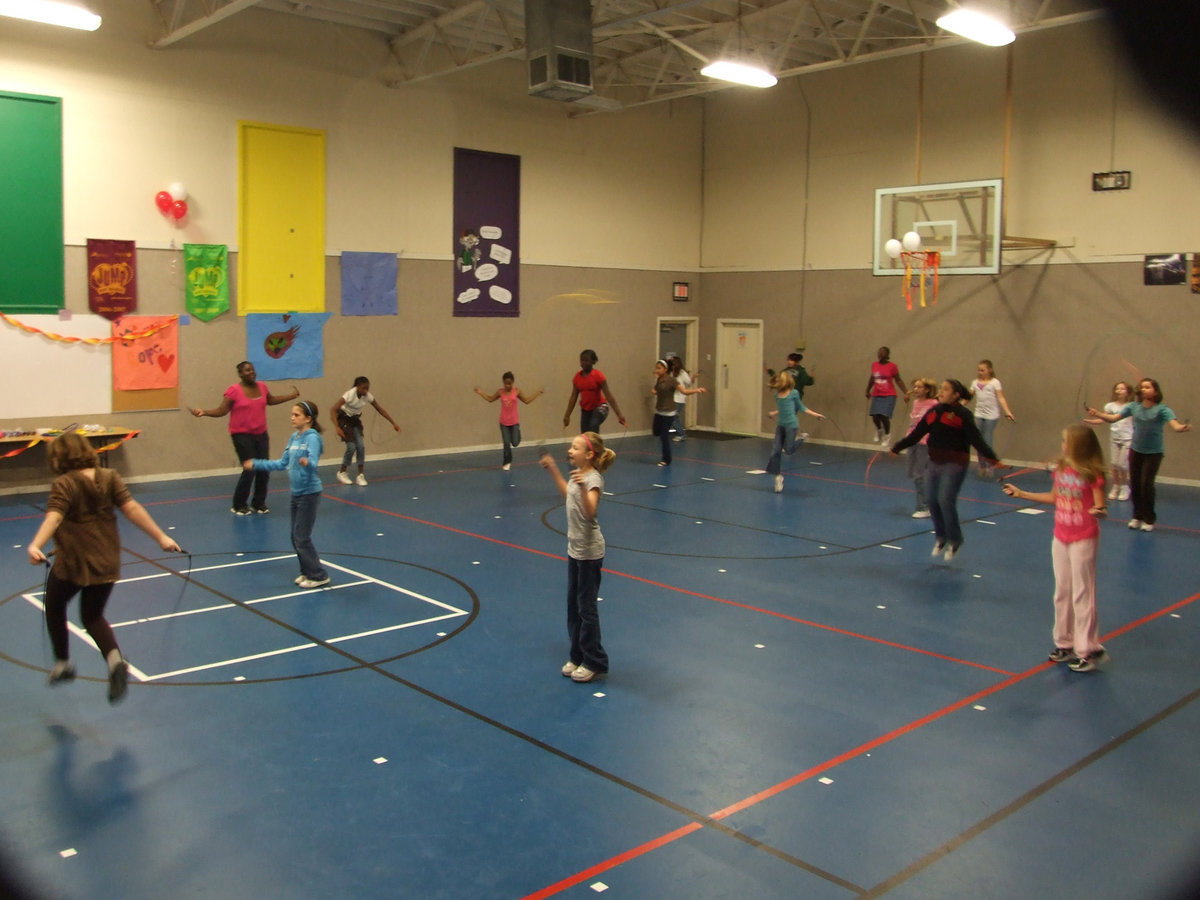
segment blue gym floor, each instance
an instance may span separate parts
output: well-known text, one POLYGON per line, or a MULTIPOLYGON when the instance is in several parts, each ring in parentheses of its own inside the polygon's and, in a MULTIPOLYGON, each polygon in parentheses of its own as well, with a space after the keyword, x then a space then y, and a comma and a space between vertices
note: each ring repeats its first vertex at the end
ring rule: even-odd
MULTIPOLYGON (((9 549, 0 587, 0 854, 38 898, 527 898, 1008 898, 1173 896, 1197 864, 1200 844, 1200 518, 1195 489, 1160 484, 1158 532, 1129 532, 1127 503, 1113 502, 1101 535, 1099 610, 1110 662, 1088 675, 1050 664, 1052 510, 1035 514, 971 475, 959 500, 967 542, 952 564, 930 558, 929 520, 916 520, 904 462, 863 450, 807 444, 789 461, 784 493, 773 493, 763 440, 690 437, 669 469, 658 468, 654 438, 610 435, 617 457, 599 513, 609 547, 599 605, 612 674, 588 685, 564 679, 566 570, 563 502, 526 445, 509 473, 494 452, 367 462, 368 487, 338 485, 329 465, 314 540, 334 579, 328 590, 296 589, 285 477, 274 476, 270 515, 236 518, 228 511, 234 476, 132 486, 135 495, 192 556, 167 555, 124 520, 125 570, 107 611, 135 673, 125 703, 108 706, 101 657, 76 634, 71 645, 81 678, 52 690, 44 684, 51 657, 39 610, 43 570, 27 565, 24 548, 40 521, 46 494, 0 497, 0 535, 9 549)), ((1050 477, 1040 470, 1019 476, 1021 486, 1046 490, 1050 477)))

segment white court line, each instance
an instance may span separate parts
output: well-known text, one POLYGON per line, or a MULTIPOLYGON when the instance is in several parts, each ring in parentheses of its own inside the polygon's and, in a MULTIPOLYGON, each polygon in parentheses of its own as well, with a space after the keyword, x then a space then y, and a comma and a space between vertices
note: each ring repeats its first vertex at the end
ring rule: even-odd
MULTIPOLYGON (((67 624, 68 630, 94 649, 99 653, 99 648, 85 630, 74 624, 68 619, 67 624)), ((126 661, 129 673, 139 681, 151 680, 145 673, 126 661)), ((24 598, 43 613, 45 612, 43 603, 37 599, 36 595, 24 594, 24 598)))
POLYGON ((279 556, 240 561, 232 563, 220 564, 180 571, 173 570, 168 572, 160 572, 147 575, 120 579, 117 583, 133 583, 139 581, 148 580, 177 575, 183 576, 203 572, 233 567, 243 566, 294 558, 296 554, 288 554, 279 556))
MULTIPOLYGON (((141 681, 154 681, 191 673, 208 670, 319 647, 319 643, 309 642, 307 643, 232 659, 224 660, 153 675, 140 677, 141 681)), ((369 631, 326 639, 324 644, 334 644, 439 621, 456 617, 448 614, 423 620, 410 622, 369 631)))
MULTIPOLYGON (((335 644, 468 615, 467 611, 419 593, 340 565, 322 561, 327 567, 355 577, 360 580, 339 584, 329 585, 321 590, 337 590, 367 584, 374 584, 441 608, 446 614, 328 639, 324 644, 335 644)), ((147 682, 224 667, 313 648, 322 645, 312 642, 232 659, 224 660, 152 675, 145 673, 131 665, 130 672, 138 681, 147 682)), ((195 609, 139 618, 112 624, 113 628, 161 621, 201 613, 233 609, 241 605, 252 605, 314 593, 313 589, 300 589, 280 594, 244 601, 240 604, 231 602, 195 609)), ((293 554, 222 564, 188 570, 188 575, 200 572, 291 559, 293 554)), ((122 579, 118 583, 128 583, 185 574, 181 572, 159 572, 148 575, 122 579)), ((86 632, 68 621, 69 630, 96 650, 96 646, 86 632)), ((22 595, 33 605, 44 612, 44 605, 37 599, 41 593, 22 595)))
MULTIPOLYGON (((240 604, 229 602, 208 607, 185 610, 155 616, 143 617, 117 623, 111 623, 112 628, 124 627, 140 624, 144 624, 201 613, 225 610, 237 608, 242 605, 251 606, 276 600, 316 593, 313 589, 302 589, 297 591, 244 601, 240 604)), ((370 582, 367 580, 327 586, 326 590, 336 590, 360 585, 370 582)))
POLYGON ((388 582, 382 581, 360 572, 322 560, 327 567, 349 574, 392 590, 440 607, 453 613, 466 615, 466 611, 443 602, 388 582))

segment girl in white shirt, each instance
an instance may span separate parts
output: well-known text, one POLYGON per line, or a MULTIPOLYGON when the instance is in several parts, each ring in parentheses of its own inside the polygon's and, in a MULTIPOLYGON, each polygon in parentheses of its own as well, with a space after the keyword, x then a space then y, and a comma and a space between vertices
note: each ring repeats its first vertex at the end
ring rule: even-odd
MULTIPOLYGON (((1002 411, 1004 416, 1011 421, 1015 421, 1004 394, 1001 383, 995 376, 992 360, 984 359, 977 364, 977 378, 972 382, 971 389, 975 395, 975 403, 974 416, 980 433, 989 446, 994 446, 993 436, 1002 411)), ((994 478, 994 466, 980 456, 978 460, 980 478, 994 478)))

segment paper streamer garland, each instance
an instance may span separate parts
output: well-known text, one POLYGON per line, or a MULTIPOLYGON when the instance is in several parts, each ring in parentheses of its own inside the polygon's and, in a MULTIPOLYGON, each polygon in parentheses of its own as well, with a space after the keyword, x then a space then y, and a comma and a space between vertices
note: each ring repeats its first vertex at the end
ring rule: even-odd
POLYGON ((51 332, 44 331, 20 322, 0 311, 0 319, 17 328, 32 334, 37 334, 52 340, 65 343, 81 343, 91 345, 99 345, 110 344, 120 341, 130 341, 149 337, 168 327, 173 323, 178 321, 178 315, 171 316, 159 324, 140 332, 132 334, 99 338, 85 338, 66 336, 51 332))

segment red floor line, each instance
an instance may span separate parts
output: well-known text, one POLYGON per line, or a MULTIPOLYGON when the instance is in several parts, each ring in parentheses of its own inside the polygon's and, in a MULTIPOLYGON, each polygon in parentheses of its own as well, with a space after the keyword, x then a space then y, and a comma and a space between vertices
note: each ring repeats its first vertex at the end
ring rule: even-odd
MULTIPOLYGON (((710 815, 711 819, 718 820, 726 818, 785 792, 799 784, 854 758, 910 733, 968 705, 1022 681, 1053 666, 1047 661, 895 729, 733 804, 710 815)), ((522 900, 548 897, 614 868, 630 860, 660 848, 700 829, 701 823, 690 824, 630 849, 526 896, 522 900)))
MULTIPOLYGON (((605 569, 606 574, 641 582, 656 587, 712 601, 842 635, 976 668, 1006 676, 1014 675, 1010 671, 866 635, 731 600, 684 589, 614 569, 605 569)), ((565 556, 535 549, 401 513, 386 510, 350 500, 334 497, 339 502, 369 510, 374 512, 485 541, 509 548, 564 561, 565 556)))
POLYGON ((915 647, 867 635, 801 618, 784 613, 765 609, 741 602, 680 588, 640 576, 622 572, 618 570, 606 569, 604 572, 657 587, 731 606, 842 635, 920 654, 947 661, 961 664, 1006 676, 1011 676, 1016 674, 1010 671, 941 654, 915 647))
MULTIPOLYGON (((781 794, 801 783, 936 721, 958 710, 1019 683, 1053 666, 1052 662, 1047 661, 908 723, 711 814, 712 820, 721 820, 781 794)), ((681 838, 699 829, 699 823, 693 823, 633 848, 523 898, 545 898, 681 838)), ((1101 636, 1103 640, 1109 640, 1194 602, 1200 598, 1198 593, 1101 636)))

